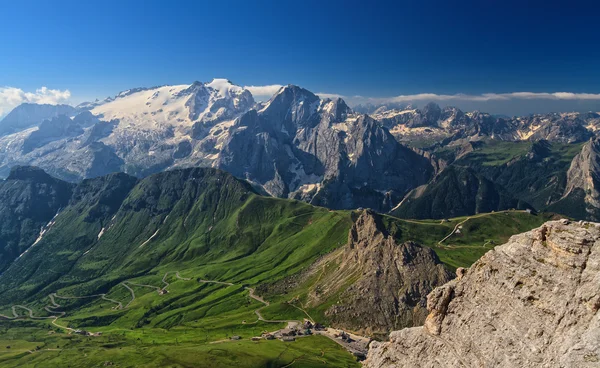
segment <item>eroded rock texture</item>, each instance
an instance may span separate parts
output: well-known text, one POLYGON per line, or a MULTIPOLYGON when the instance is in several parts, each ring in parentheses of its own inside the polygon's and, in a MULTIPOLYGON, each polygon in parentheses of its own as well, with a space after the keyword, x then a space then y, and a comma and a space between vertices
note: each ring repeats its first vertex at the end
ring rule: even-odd
POLYGON ((427 307, 430 312, 423 327, 408 328, 390 334, 390 341, 385 343, 373 342, 365 367, 600 367, 600 224, 570 223, 565 220, 549 222, 537 229, 511 237, 508 243, 490 251, 467 271, 459 269, 458 278, 434 290, 428 297, 427 307))

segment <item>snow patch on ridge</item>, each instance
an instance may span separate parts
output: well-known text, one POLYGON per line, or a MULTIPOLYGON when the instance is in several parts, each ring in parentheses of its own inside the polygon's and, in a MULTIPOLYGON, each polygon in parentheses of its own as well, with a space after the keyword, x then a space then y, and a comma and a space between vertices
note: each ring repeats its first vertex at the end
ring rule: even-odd
POLYGON ((158 229, 154 234, 138 247, 138 248, 142 248, 144 246, 152 240, 158 235, 160 229, 158 229))
POLYGON ((55 215, 49 222, 48 224, 44 226, 40 229, 40 233, 38 237, 33 244, 17 257, 16 260, 20 259, 22 256, 29 252, 31 248, 32 248, 42 240, 44 236, 50 229, 55 223, 56 217, 60 214, 60 209, 55 215))

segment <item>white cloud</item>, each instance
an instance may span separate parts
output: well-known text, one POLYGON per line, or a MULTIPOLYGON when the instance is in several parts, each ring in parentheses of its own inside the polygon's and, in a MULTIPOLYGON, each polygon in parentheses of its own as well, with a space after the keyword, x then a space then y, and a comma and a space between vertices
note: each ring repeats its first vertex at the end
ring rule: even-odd
POLYGON ((63 90, 49 89, 45 86, 35 90, 35 92, 26 92, 21 89, 13 87, 0 87, 0 117, 4 115, 14 108, 22 103, 56 104, 67 102, 71 96, 70 90, 63 90))
POLYGON ((323 99, 330 99, 345 98, 345 97, 339 94, 323 93, 314 93, 318 96, 323 99))
POLYGON ((269 97, 275 94, 279 89, 283 87, 282 85, 274 84, 275 85, 253 86, 245 86, 244 88, 248 90, 252 93, 253 96, 269 96, 269 97))
POLYGON ((402 95, 390 97, 377 98, 373 98, 361 96, 351 96, 346 98, 356 103, 397 103, 425 101, 466 101, 477 102, 496 101, 519 100, 568 100, 573 101, 577 100, 596 101, 600 101, 600 94, 563 92, 556 92, 552 93, 544 92, 540 93, 532 92, 514 92, 510 93, 486 93, 477 95, 461 94, 455 94, 449 95, 443 94, 425 93, 409 95, 402 95))

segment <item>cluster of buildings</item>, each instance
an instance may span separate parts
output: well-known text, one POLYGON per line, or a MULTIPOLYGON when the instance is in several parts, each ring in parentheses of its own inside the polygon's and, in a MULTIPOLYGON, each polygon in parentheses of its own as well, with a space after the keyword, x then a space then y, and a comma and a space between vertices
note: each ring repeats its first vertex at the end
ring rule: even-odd
MULTIPOLYGON (((291 342, 295 341, 296 337, 305 336, 309 336, 313 334, 313 330, 321 331, 325 329, 325 327, 319 323, 314 323, 311 321, 306 319, 301 323, 294 324, 292 323, 288 324, 288 327, 274 332, 270 332, 264 331, 260 336, 256 336, 251 338, 252 341, 269 340, 279 339, 279 340, 287 342, 291 342)), ((239 340, 242 338, 237 335, 230 338, 232 340, 239 340)))
POLYGON ((93 336, 95 337, 102 336, 102 332, 92 332, 84 330, 78 329, 77 329, 72 332, 75 334, 86 336, 93 336))

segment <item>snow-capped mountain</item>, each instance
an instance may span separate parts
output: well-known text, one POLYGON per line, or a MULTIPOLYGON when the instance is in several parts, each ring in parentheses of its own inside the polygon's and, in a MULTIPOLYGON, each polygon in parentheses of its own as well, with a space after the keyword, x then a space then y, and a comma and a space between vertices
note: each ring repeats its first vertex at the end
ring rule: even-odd
POLYGON ((323 99, 305 89, 291 85, 283 87, 267 102, 256 103, 249 91, 224 79, 215 79, 208 83, 130 89, 105 100, 81 104, 75 108, 59 106, 20 105, 0 123, 0 168, 0 174, 5 176, 14 165, 35 165, 62 179, 74 181, 120 171, 141 177, 170 168, 198 166, 221 168, 253 183, 258 189, 274 196, 295 198, 332 208, 370 207, 379 210, 389 210, 401 201, 407 192, 427 182, 448 164, 436 158, 436 147, 483 139, 514 141, 543 139, 562 143, 581 142, 594 135, 600 124, 600 115, 571 113, 535 115, 526 117, 502 118, 479 112, 463 112, 456 108, 429 104, 420 109, 410 107, 369 107, 370 114, 355 113, 342 99, 323 99), (427 150, 410 149, 406 147, 435 147, 427 150))
POLYGON ((0 136, 18 132, 31 127, 37 127, 43 120, 62 115, 71 115, 77 110, 70 105, 55 105, 43 104, 23 103, 15 108, 1 120, 0 127, 0 136))
POLYGON ((0 138, 0 164, 4 173, 17 164, 36 165, 59 177, 74 181, 115 171, 121 171, 140 176, 175 167, 200 166, 222 168, 253 183, 259 188, 275 196, 296 198, 336 208, 347 208, 365 206, 381 209, 390 208, 410 189, 427 181, 431 173, 431 166, 427 160, 398 143, 387 130, 369 116, 354 113, 341 99, 322 99, 307 90, 294 86, 282 87, 267 103, 255 104, 250 92, 223 79, 216 79, 209 83, 132 89, 105 100, 80 105, 74 114, 50 117, 38 125, 0 138))
POLYGON ((80 105, 60 117, 52 110, 40 118, 39 128, 34 126, 0 138, 0 152, 1 172, 8 172, 9 167, 19 164, 30 164, 42 167, 62 178, 72 180, 123 170, 141 176, 168 168, 187 160, 191 164, 211 164, 214 160, 213 153, 201 148, 207 136, 212 140, 238 117, 255 105, 250 92, 223 79, 216 79, 209 83, 196 82, 190 85, 167 86, 134 89, 122 92, 113 98, 80 105))

